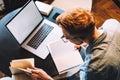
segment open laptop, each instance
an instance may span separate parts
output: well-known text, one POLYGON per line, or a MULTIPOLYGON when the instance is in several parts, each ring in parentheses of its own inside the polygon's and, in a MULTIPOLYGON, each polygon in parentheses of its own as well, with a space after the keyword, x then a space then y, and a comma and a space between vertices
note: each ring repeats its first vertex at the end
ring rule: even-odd
POLYGON ((43 17, 37 7, 33 0, 29 0, 25 6, 23 6, 21 10, 16 14, 14 18, 7 23, 6 26, 8 29, 12 34, 21 46, 21 47, 38 56, 43 59, 45 59, 49 53, 49 52, 46 45, 47 44, 52 41, 59 39, 60 39, 63 34, 61 28, 59 28, 56 24, 51 22, 52 21, 47 20, 44 18, 43 17))

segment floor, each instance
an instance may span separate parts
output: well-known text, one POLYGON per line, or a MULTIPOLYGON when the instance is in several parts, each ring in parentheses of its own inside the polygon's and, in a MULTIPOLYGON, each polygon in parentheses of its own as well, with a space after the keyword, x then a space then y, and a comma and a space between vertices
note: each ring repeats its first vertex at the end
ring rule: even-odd
POLYGON ((4 73, 0 72, 0 78, 4 77, 5 76, 6 76, 4 73))
MULTIPOLYGON (((113 18, 118 19, 116 20, 120 21, 120 14, 119 16, 120 12, 120 7, 119 7, 115 4, 113 0, 93 0, 93 2, 92 11, 96 18, 97 26, 98 27, 102 25, 102 24, 106 19, 113 18)), ((53 0, 41 0, 44 2, 48 4, 52 3, 53 0)), ((6 15, 7 14, 2 14, 4 15, 0 15, 0 19, 6 15)))
POLYGON ((103 22, 107 19, 111 18, 118 19, 116 20, 120 21, 120 8, 112 1, 114 0, 93 0, 93 2, 92 11, 96 18, 97 26, 97 27, 101 26, 103 22))
MULTIPOLYGON (((96 18, 96 20, 97 24, 96 22, 97 27, 100 27, 105 20, 111 18, 118 19, 116 20, 120 21, 120 8, 111 0, 93 0, 93 2, 92 11, 96 18)), ((46 0, 44 2, 49 4, 54 0, 46 0)), ((0 74, 0 78, 4 76, 5 76, 1 71, 0 74)), ((0 15, 0 19, 6 15, 7 14, 2 14, 4 15, 0 15)))

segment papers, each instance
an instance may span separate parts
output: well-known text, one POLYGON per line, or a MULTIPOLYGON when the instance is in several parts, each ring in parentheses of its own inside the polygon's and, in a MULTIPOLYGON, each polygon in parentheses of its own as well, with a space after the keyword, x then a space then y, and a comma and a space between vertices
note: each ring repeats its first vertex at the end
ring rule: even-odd
POLYGON ((10 63, 10 67, 9 67, 11 71, 12 75, 12 78, 15 80, 32 80, 31 77, 28 76, 25 72, 31 73, 27 71, 26 68, 29 68, 34 67, 34 59, 32 58, 26 58, 28 59, 24 59, 12 60, 10 63))
POLYGON ((53 42, 52 42, 47 45, 51 55, 53 59, 59 73, 61 73, 67 71, 67 70, 77 66, 83 63, 82 57, 81 56, 79 52, 79 51, 74 48, 74 44, 68 41, 69 42, 64 42, 61 38, 60 40, 53 42))
POLYGON ((35 1, 36 4, 41 13, 47 16, 48 15, 49 15, 53 7, 53 6, 47 4, 39 1, 35 1))

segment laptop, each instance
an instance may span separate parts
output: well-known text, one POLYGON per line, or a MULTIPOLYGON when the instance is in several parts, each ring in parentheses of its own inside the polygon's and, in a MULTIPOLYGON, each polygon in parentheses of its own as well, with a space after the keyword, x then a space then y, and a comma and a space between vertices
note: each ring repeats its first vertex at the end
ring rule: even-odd
POLYGON ((42 16, 35 3, 33 0, 29 0, 15 16, 15 17, 10 20, 6 25, 7 29, 11 32, 14 37, 20 45, 23 48, 34 54, 43 59, 45 59, 48 55, 49 54, 49 50, 48 50, 46 45, 50 42, 55 40, 60 39, 63 34, 61 28, 57 25, 54 23, 46 19, 42 16))

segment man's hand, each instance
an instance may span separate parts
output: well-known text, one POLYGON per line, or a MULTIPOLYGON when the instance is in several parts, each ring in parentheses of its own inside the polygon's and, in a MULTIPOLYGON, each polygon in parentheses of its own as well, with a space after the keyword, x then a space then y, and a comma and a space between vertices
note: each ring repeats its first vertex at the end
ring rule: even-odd
POLYGON ((31 73, 27 73, 26 71, 26 74, 30 76, 33 80, 55 80, 53 78, 48 75, 45 71, 39 68, 34 68, 36 67, 32 68, 27 68, 27 70, 31 73))
POLYGON ((80 49, 82 47, 84 50, 86 45, 87 47, 87 43, 83 42, 85 43, 83 43, 79 45, 75 45, 73 46, 77 49, 80 49))

